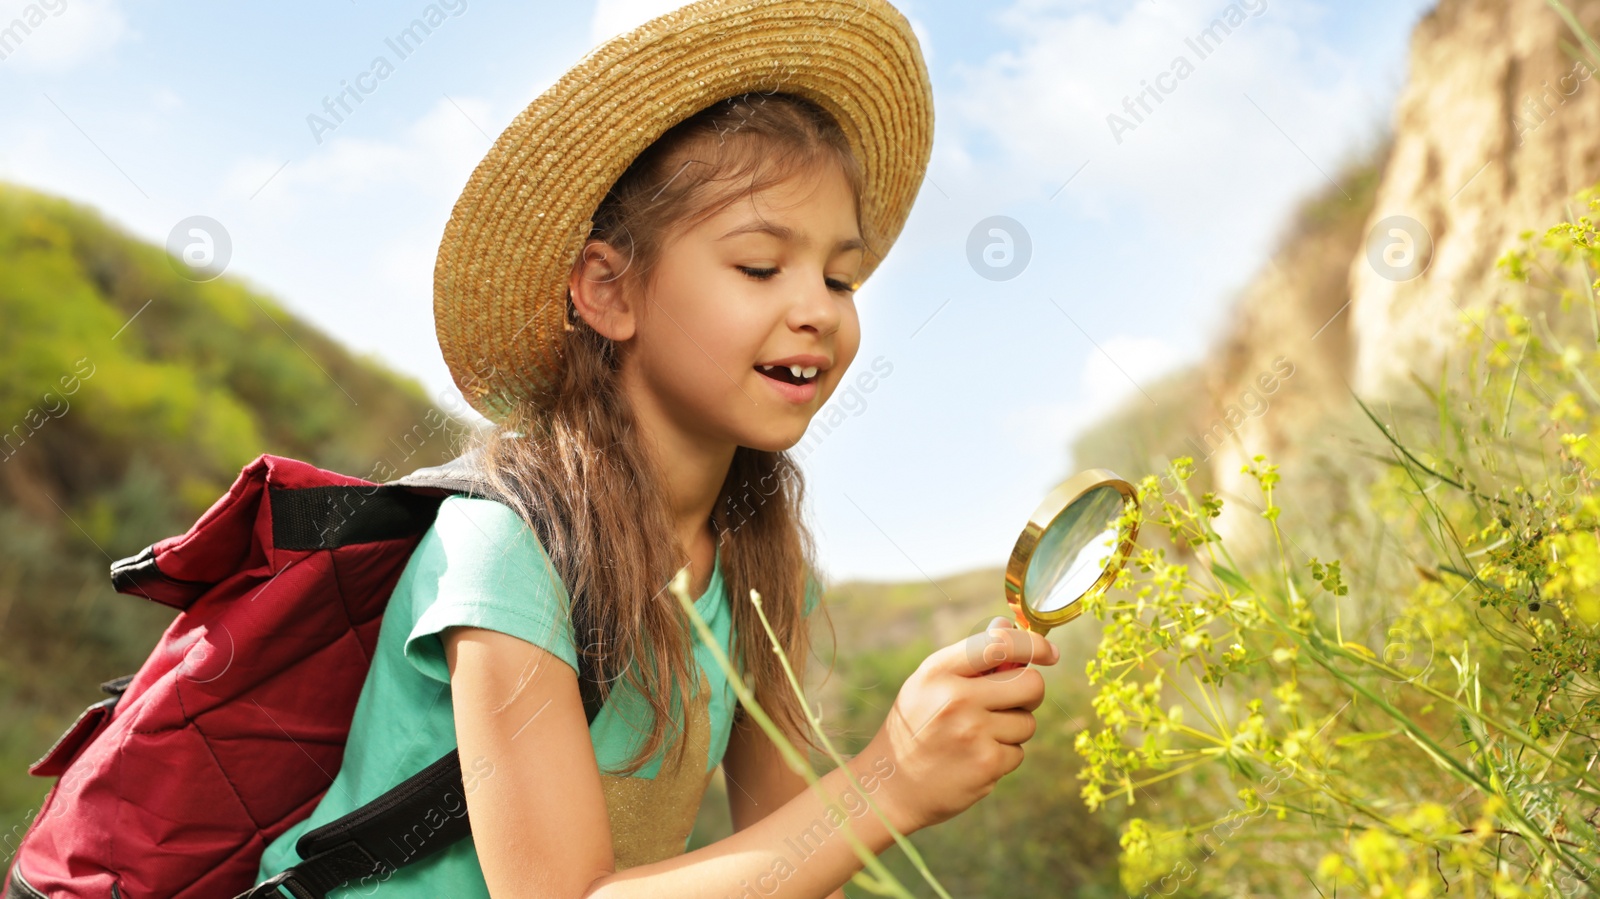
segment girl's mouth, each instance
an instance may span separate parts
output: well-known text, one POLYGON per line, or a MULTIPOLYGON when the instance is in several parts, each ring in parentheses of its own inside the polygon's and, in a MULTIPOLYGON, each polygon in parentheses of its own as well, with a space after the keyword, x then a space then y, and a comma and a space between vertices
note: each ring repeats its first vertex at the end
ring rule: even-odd
POLYGON ((793 368, 779 365, 763 366, 759 364, 753 367, 781 397, 788 401, 801 404, 809 402, 816 396, 818 388, 817 368, 802 368, 799 374, 794 373, 793 368))
POLYGON ((758 372, 772 379, 790 384, 801 385, 814 383, 817 371, 815 367, 788 366, 778 365, 758 365, 754 366, 758 372))

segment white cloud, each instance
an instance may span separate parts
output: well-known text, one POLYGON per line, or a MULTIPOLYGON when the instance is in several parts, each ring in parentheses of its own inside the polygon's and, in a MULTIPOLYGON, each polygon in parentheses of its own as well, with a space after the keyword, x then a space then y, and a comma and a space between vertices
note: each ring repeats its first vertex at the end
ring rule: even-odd
POLYGON ((331 195, 354 195, 399 185, 409 192, 455 196, 488 149, 492 138, 509 123, 495 120, 487 101, 458 97, 451 100, 442 96, 423 116, 411 124, 397 140, 390 141, 329 135, 323 145, 289 161, 286 167, 282 158, 249 157, 238 160, 224 176, 221 194, 241 200, 256 194, 253 204, 263 207, 290 206, 331 195))
MULTIPOLYGON (((680 0, 597 0, 590 28, 590 46, 596 46, 611 38, 631 30, 651 19, 672 11, 686 4, 680 0)), ((907 19, 921 46, 925 62, 932 69, 934 60, 930 32, 913 13, 914 5, 903 0, 893 4, 907 19)))
POLYGON ((125 39, 136 36, 123 13, 120 0, 0 0, 0 57, 6 67, 28 72, 61 73, 101 55, 125 39))
POLYGON ((1175 367, 1176 357, 1170 346, 1160 338, 1136 336, 1115 336, 1100 342, 1098 349, 1086 355, 1080 382, 1086 401, 1093 405, 1096 414, 1119 407, 1139 394, 1140 389, 1175 367))
POLYGON ((377 354, 389 366, 423 378, 437 402, 458 406, 437 349, 431 312, 432 276, 442 230, 462 187, 517 109, 500 114, 486 100, 443 96, 390 140, 331 134, 323 145, 290 159, 255 156, 235 160, 217 186, 219 213, 235 237, 237 271, 271 272, 262 286, 360 352, 377 354))
POLYGON ((591 20, 590 35, 591 46, 596 46, 613 37, 631 30, 649 20, 685 5, 681 0, 598 0, 591 20))
POLYGON ((1012 445, 1028 452, 1058 457, 1076 436, 1111 412, 1135 403, 1147 402, 1141 392, 1160 377, 1187 361, 1179 357, 1168 343, 1160 338, 1123 335, 1099 341, 1099 349, 1090 347, 1084 355, 1075 395, 1069 401, 1029 405, 1007 414, 1003 424, 1012 445))
MULTIPOLYGON (((1057 202, 1075 204, 1083 216, 1098 217, 1107 209, 1134 207, 1188 233, 1259 245, 1277 224, 1262 210, 1281 210, 1301 192, 1325 187, 1347 149, 1359 142, 1370 120, 1373 74, 1309 39, 1321 9, 1284 0, 1223 4, 1210 0, 1164 0, 1159 4, 1123 4, 1115 9, 1021 0, 997 17, 1017 44, 975 66, 955 64, 959 86, 947 104, 971 137, 996 148, 995 171, 1066 175, 1087 160, 1089 165, 1057 202), (1237 8, 1236 26, 1220 25, 1205 39, 1210 24, 1237 8), (1117 138, 1107 117, 1115 114, 1132 125, 1117 138)), ((1019 191, 1037 190, 1033 184, 1012 186, 1019 191)))

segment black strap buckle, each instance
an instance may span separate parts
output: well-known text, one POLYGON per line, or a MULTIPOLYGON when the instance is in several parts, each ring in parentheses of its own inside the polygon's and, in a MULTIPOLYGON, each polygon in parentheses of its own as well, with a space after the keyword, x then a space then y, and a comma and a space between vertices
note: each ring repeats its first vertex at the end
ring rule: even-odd
POLYGON ((234 899, 282 899, 280 888, 286 889, 294 899, 325 899, 328 893, 353 879, 368 876, 371 872, 380 871, 384 863, 355 841, 345 841, 308 857, 241 894, 234 899))
POLYGON ((258 884, 251 889, 239 895, 236 899, 281 899, 282 895, 278 887, 287 888, 296 899, 314 899, 314 894, 310 891, 296 878, 294 870, 286 870, 258 884))

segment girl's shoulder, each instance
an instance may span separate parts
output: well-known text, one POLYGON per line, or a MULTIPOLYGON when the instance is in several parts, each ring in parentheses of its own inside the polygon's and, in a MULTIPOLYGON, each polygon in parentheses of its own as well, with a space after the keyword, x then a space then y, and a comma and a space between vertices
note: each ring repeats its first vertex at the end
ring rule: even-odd
POLYGON ((570 601, 565 586, 532 529, 511 508, 494 500, 452 495, 441 502, 434 522, 416 548, 399 587, 409 605, 410 625, 403 652, 421 671, 434 679, 447 682, 438 635, 450 626, 473 626, 506 633, 539 645, 576 668, 576 654, 571 632, 570 601))
POLYGON ((565 591, 549 563, 549 558, 536 534, 512 508, 495 500, 452 494, 441 502, 433 522, 417 550, 425 551, 422 561, 458 569, 476 569, 480 573, 511 569, 526 569, 531 565, 555 580, 552 586, 565 591))
POLYGON ((468 521, 488 525, 499 531, 513 531, 527 526, 511 507, 497 500, 462 494, 450 494, 440 503, 434 524, 435 528, 457 526, 468 521))

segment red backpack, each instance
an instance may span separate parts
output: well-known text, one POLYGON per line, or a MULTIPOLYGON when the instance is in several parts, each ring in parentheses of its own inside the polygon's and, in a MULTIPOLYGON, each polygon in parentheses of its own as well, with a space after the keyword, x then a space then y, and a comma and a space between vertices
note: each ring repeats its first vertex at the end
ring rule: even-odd
MULTIPOLYGON (((21 841, 6 881, 5 899, 146 899, 235 897, 317 899, 351 879, 376 878, 440 850, 470 833, 458 754, 452 750, 380 798, 299 838, 295 846, 303 862, 257 886, 256 876, 264 847, 312 812, 339 768, 356 703, 373 654, 384 609, 406 563, 446 495, 459 493, 496 498, 463 458, 383 485, 337 474, 297 461, 265 454, 246 466, 233 486, 185 534, 165 539, 110 567, 114 588, 180 610, 139 672, 100 685, 111 696, 91 705, 30 769, 30 774, 58 777, 21 841)), ((578 678, 591 724, 601 705, 592 678, 578 678)))

